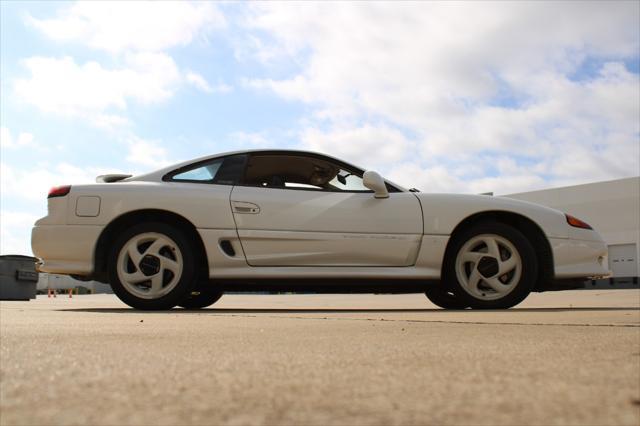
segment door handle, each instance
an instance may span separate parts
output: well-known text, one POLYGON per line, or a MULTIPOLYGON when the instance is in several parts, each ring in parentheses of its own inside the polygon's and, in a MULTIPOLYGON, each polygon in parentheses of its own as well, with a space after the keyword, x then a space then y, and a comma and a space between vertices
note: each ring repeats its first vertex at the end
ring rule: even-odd
POLYGON ((231 201, 232 208, 234 213, 243 214, 256 214, 260 213, 260 207, 253 203, 238 201, 231 201))

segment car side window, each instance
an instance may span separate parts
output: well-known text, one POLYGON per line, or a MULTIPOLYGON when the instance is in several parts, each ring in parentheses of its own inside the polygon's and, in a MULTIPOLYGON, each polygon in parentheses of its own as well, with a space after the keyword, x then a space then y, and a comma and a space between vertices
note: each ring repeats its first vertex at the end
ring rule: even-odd
POLYGON ((172 180, 177 181, 193 181, 210 182, 214 180, 219 169, 222 163, 222 159, 196 168, 179 173, 173 176, 172 180))
POLYGON ((246 155, 239 154, 223 158, 219 158, 193 165, 187 166, 172 172, 165 176, 164 180, 179 182, 204 183, 212 183, 224 185, 234 185, 238 183, 243 172, 246 159, 246 155))
POLYGON ((201 165, 198 167, 178 173, 172 176, 172 181, 188 181, 209 182, 213 182, 219 169, 222 164, 223 160, 221 159, 215 161, 201 165))
POLYGON ((248 161, 244 181, 244 185, 272 188, 299 190, 308 190, 334 192, 373 192, 364 186, 362 181, 361 172, 353 170, 348 170, 342 166, 319 157, 285 154, 257 154, 251 156, 248 161))
POLYGON ((334 190, 345 191, 370 192, 372 191, 364 186, 362 177, 347 170, 341 169, 338 173, 335 178, 328 183, 334 190))

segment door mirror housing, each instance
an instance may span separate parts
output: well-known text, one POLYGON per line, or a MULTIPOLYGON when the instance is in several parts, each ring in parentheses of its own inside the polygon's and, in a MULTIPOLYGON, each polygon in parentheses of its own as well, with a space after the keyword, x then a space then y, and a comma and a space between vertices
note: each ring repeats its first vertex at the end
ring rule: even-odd
POLYGON ((381 175, 374 171, 366 171, 363 175, 363 185, 368 188, 374 191, 375 198, 388 198, 389 194, 384 180, 381 175))

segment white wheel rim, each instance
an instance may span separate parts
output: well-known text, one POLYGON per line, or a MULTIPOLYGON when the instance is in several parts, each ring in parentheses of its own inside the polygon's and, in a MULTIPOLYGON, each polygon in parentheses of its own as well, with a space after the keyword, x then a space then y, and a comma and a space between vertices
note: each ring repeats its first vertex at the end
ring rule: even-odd
POLYGON ((165 235, 158 233, 149 232, 136 235, 124 244, 117 259, 117 273, 120 281, 126 290, 137 297, 145 299, 157 299, 169 293, 176 286, 180 279, 183 271, 183 259, 179 248, 173 240, 165 235))
POLYGON ((474 237, 467 241, 458 252, 455 265, 456 274, 458 281, 464 290, 472 296, 481 300, 493 300, 500 299, 512 292, 520 280, 522 272, 522 260, 518 251, 510 241, 498 235, 492 234, 482 234, 474 237))

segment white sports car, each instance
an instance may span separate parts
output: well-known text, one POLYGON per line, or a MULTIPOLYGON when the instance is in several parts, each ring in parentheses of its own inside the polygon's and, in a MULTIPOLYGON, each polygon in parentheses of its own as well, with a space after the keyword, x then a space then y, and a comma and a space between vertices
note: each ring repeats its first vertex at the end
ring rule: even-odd
POLYGON ((550 208, 506 198, 477 195, 427 194, 403 188, 378 174, 318 153, 283 150, 231 152, 205 157, 139 176, 119 175, 99 176, 96 184, 53 187, 48 196, 48 215, 36 222, 32 234, 33 253, 40 259, 39 270, 110 283, 115 293, 127 304, 137 309, 203 308, 216 302, 225 291, 272 291, 425 293, 432 302, 444 308, 508 308, 521 302, 530 292, 565 288, 585 278, 608 275, 605 265, 606 246, 599 234, 583 221, 550 208))

